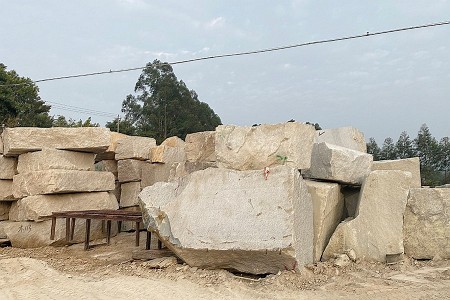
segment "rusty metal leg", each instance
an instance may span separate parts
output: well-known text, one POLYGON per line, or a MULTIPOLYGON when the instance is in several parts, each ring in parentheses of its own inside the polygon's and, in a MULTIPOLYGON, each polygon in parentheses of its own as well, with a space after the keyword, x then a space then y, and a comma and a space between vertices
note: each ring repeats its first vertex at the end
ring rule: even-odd
POLYGON ((70 217, 66 217, 66 242, 69 242, 70 240, 70 217))
POLYGON ((140 222, 136 222, 136 232, 135 230, 136 237, 136 241, 135 245, 138 246, 139 246, 140 232, 140 222))
POLYGON ((70 237, 70 241, 73 241, 74 237, 74 233, 75 225, 76 218, 71 218, 71 226, 70 237))
POLYGON ((54 240, 55 238, 55 233, 56 221, 56 217, 52 217, 51 230, 50 236, 50 240, 54 240))
POLYGON ((151 244, 151 233, 152 232, 148 231, 146 233, 146 245, 145 249, 148 250, 150 250, 151 246, 150 248, 151 244))
POLYGON ((90 233, 90 229, 91 219, 86 219, 86 224, 85 241, 85 245, 84 250, 88 250, 89 248, 90 233))
POLYGON ((106 234, 107 232, 106 240, 108 246, 110 244, 111 234, 111 220, 107 220, 106 223, 106 234))

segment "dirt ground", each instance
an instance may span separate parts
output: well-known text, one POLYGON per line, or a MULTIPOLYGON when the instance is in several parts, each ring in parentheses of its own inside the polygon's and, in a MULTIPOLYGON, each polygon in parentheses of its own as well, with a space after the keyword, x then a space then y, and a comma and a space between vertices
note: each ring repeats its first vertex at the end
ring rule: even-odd
POLYGON ((298 273, 286 271, 264 277, 236 275, 224 270, 204 270, 180 264, 163 269, 150 269, 145 261, 132 261, 132 251, 136 250, 133 233, 122 233, 113 239, 110 246, 101 241, 95 242, 93 248, 85 252, 81 244, 64 247, 47 247, 36 249, 0 248, 0 299, 156 299, 347 299, 450 299, 450 260, 432 261, 417 261, 407 258, 401 263, 390 265, 378 263, 357 262, 343 268, 334 267, 332 263, 320 263, 309 266, 298 273))

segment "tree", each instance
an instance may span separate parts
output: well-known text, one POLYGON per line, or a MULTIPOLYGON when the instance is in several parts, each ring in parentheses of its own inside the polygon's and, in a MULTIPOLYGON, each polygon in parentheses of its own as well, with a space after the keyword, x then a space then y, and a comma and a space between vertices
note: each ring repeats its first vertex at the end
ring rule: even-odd
POLYGON ((374 138, 370 138, 369 141, 369 143, 367 143, 367 153, 372 154, 375 161, 381 160, 381 150, 377 144, 374 138))
MULTIPOLYGON (((137 81, 135 88, 136 95, 128 95, 122 104, 122 110, 125 114, 124 125, 129 124, 133 129, 134 134, 144 136, 154 137, 159 142, 170 136, 177 136, 184 139, 186 134, 201 131, 214 130, 216 126, 221 125, 221 120, 207 104, 199 101, 197 93, 193 90, 189 90, 183 81, 177 79, 171 66, 167 63, 161 63, 158 59, 152 63, 148 63, 137 81)), ((107 124, 109 126, 117 125, 117 119, 107 124)))
POLYGON ((19 76, 14 70, 6 71, 7 68, 4 64, 0 63, 0 124, 4 124, 9 127, 23 126, 36 127, 52 127, 52 117, 48 114, 50 110, 50 106, 45 104, 45 102, 40 98, 38 88, 31 79, 19 76))
POLYGON ((85 121, 80 120, 76 122, 73 118, 72 120, 70 117, 68 121, 64 116, 60 115, 58 115, 56 119, 53 120, 53 127, 99 127, 101 126, 97 123, 92 123, 91 118, 92 117, 88 117, 85 121))
POLYGON ((395 145, 392 139, 392 138, 389 137, 385 139, 381 149, 380 156, 382 160, 393 160, 397 159, 397 153, 395 145))
POLYGON ((439 145, 436 139, 432 135, 427 125, 423 124, 420 129, 417 136, 414 140, 415 151, 420 159, 422 179, 424 185, 429 185, 433 186, 440 183, 440 175, 437 171, 439 168, 439 145))
POLYGON ((449 174, 450 172, 450 141, 449 137, 443 137, 439 143, 439 170, 444 172, 444 178, 442 183, 445 184, 450 182, 449 174))
POLYGON ((399 137, 398 141, 396 143, 396 149, 397 155, 399 159, 411 158, 415 156, 415 150, 414 152, 413 142, 411 141, 409 136, 406 131, 403 131, 399 137))

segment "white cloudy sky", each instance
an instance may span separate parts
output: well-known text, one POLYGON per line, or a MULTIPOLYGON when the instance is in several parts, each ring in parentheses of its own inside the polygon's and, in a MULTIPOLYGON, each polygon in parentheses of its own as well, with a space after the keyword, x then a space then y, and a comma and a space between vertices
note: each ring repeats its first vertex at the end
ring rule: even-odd
MULTIPOLYGON (((450 20, 450 0, 348 1, 295 0, 287 1, 212 1, 202 0, 180 1, 115 0, 77 1, 24 0, 20 1, 0 0, 0 61, 23 76, 36 80, 51 77, 143 66, 157 58, 169 62, 184 59, 280 46, 450 20)), ((276 123, 291 120, 317 122, 324 128, 352 126, 362 129, 367 139, 374 136, 380 144, 388 135, 396 140, 404 129, 414 138, 421 124, 426 123, 435 137, 450 136, 450 26, 437 27, 256 55, 212 60, 174 66, 175 74, 199 94, 199 98, 210 105, 226 124, 249 125, 256 123, 276 123)), ((121 104, 126 95, 132 92, 140 71, 40 83, 40 94, 43 100, 105 112, 114 115, 120 114, 121 104)), ((85 120, 89 115, 53 108, 51 114, 85 120)), ((92 115, 93 120, 103 125, 113 118, 92 115)))

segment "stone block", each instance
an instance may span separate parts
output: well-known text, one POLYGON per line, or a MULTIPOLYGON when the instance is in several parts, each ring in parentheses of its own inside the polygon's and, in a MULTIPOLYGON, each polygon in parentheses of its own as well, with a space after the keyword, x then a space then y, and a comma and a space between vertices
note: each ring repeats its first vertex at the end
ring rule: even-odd
POLYGON ((177 163, 181 163, 186 161, 186 155, 184 147, 172 147, 164 145, 160 145, 155 147, 151 149, 151 162, 154 163, 164 163, 168 164, 177 163))
POLYGON ((13 157, 5 157, 2 155, 0 155, 0 179, 12 179, 15 174, 17 174, 17 159, 13 157))
POLYGON ((410 172, 412 175, 412 184, 411 188, 421 188, 420 161, 418 157, 403 159, 396 160, 392 160, 374 161, 372 166, 372 170, 398 170, 410 172))
POLYGON ((17 200, 13 195, 13 180, 0 180, 0 201, 10 201, 17 200))
POLYGON ((404 245, 406 254, 416 259, 431 259, 435 257, 439 257, 443 259, 450 259, 450 189, 446 188, 432 188, 426 189, 412 188, 410 192, 404 216, 404 245))
POLYGON ((111 132, 110 138, 110 142, 109 146, 106 150, 105 152, 99 153, 97 154, 95 159, 96 161, 107 160, 114 160, 115 158, 116 150, 118 141, 127 137, 129 136, 121 133, 113 132, 111 132))
POLYGON ((138 201, 138 196, 141 190, 141 183, 139 182, 130 182, 126 183, 122 183, 121 186, 121 193, 119 205, 121 208, 126 207, 136 206, 139 204, 138 201))
POLYGON ((72 210, 91 210, 110 209, 115 210, 119 208, 116 197, 112 193, 104 192, 95 192, 91 193, 58 194, 54 195, 42 195, 28 196, 13 203, 9 213, 9 219, 13 221, 37 221, 43 218, 51 216, 52 212, 56 212, 72 210))
POLYGON ((157 182, 167 182, 173 180, 177 178, 177 174, 185 175, 183 165, 178 163, 172 164, 151 164, 147 163, 142 166, 142 172, 141 187, 143 188, 152 185, 157 182))
POLYGON ((72 193, 79 192, 90 192, 111 191, 115 189, 115 179, 113 174, 108 172, 85 171, 71 170, 62 170, 54 169, 52 170, 45 170, 26 173, 15 175, 13 179, 13 194, 16 198, 20 198, 28 196, 46 194, 72 193))
POLYGON ((71 151, 54 149, 44 148, 43 150, 19 155, 17 167, 18 173, 24 173, 43 170, 57 169, 72 170, 92 170, 94 167, 94 162, 95 154, 91 153, 86 153, 71 151))
POLYGON ((342 219, 344 207, 344 196, 340 191, 340 186, 336 183, 330 183, 310 181, 306 180, 305 182, 312 199, 313 206, 314 236, 314 262, 320 261, 323 252, 334 231, 342 219))
POLYGON ((313 126, 305 124, 293 122, 273 125, 263 125, 252 127, 242 127, 230 125, 221 125, 216 128, 215 143, 216 158, 219 168, 225 168, 239 170, 256 170, 271 166, 280 165, 284 165, 300 169, 306 169, 310 167, 311 157, 311 153, 314 142, 315 130, 313 126))
POLYGON ((0 221, 7 220, 9 219, 9 213, 11 205, 11 202, 8 202, 0 201, 0 221))
POLYGON ((142 178, 143 169, 148 165, 151 163, 148 163, 150 162, 133 159, 127 159, 123 160, 119 160, 117 163, 118 169, 118 180, 122 183, 136 181, 140 181, 142 178))
POLYGON ((117 181, 118 177, 118 163, 116 160, 112 159, 113 160, 103 160, 96 163, 95 162, 94 169, 96 171, 110 172, 113 173, 117 181))
POLYGON ((367 153, 367 146, 364 135, 362 132, 355 128, 351 127, 340 127, 342 128, 337 128, 320 130, 316 131, 316 143, 320 143, 324 142, 335 145, 351 149, 362 152, 367 153))
POLYGON ((13 128, 6 128, 3 132, 4 156, 16 156, 23 153, 38 151, 47 148, 52 148, 64 150, 71 150, 75 151, 97 153, 103 152, 110 146, 110 137, 111 133, 108 128, 94 127, 88 127, 66 128, 60 127, 48 128, 26 127, 17 127, 13 128))
POLYGON ((145 225, 148 230, 155 231, 168 247, 179 257, 192 267, 209 268, 225 268, 247 273, 257 274, 276 273, 281 270, 296 270, 313 261, 313 235, 312 202, 305 183, 297 169, 285 166, 274 167, 266 180, 261 170, 241 171, 213 168, 195 172, 174 182, 164 183, 160 182, 144 189, 139 196, 145 225))
POLYGON ((200 132, 189 134, 188 133, 185 140, 186 142, 185 148, 187 161, 192 162, 216 162, 215 147, 215 131, 207 131, 203 132, 200 132))
POLYGON ((129 159, 146 160, 150 160, 150 154, 151 148, 156 147, 156 140, 152 138, 145 137, 131 136, 126 137, 126 138, 118 140, 116 150, 115 159, 118 160, 129 159))
POLYGON ((360 199, 356 217, 354 219, 350 218, 339 224, 332 236, 323 254, 322 260, 327 260, 333 257, 337 254, 345 253, 352 248, 358 258, 382 262, 386 262, 386 255, 404 253, 403 240, 403 214, 406 206, 407 198, 412 178, 412 173, 395 170, 377 170, 370 173, 362 186, 360 199))
POLYGON ((164 140, 161 144, 162 145, 169 147, 173 147, 184 148, 185 146, 185 142, 180 138, 176 136, 172 136, 164 140))
POLYGON ((372 155, 358 151, 326 143, 319 143, 314 145, 312 152, 311 165, 306 175, 317 180, 318 179, 340 182, 346 184, 351 184, 360 185, 371 171, 373 159, 372 155))

